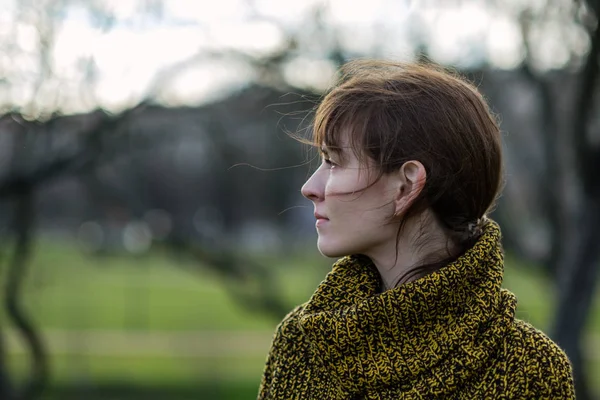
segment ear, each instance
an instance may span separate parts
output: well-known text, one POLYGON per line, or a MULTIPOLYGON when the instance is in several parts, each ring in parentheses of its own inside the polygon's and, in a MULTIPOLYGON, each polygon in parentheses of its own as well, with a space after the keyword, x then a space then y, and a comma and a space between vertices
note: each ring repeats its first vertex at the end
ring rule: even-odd
POLYGON ((425 185, 426 179, 426 170, 422 163, 418 161, 411 160, 404 163, 397 174, 397 191, 395 199, 395 215, 398 216, 407 211, 421 193, 425 185))

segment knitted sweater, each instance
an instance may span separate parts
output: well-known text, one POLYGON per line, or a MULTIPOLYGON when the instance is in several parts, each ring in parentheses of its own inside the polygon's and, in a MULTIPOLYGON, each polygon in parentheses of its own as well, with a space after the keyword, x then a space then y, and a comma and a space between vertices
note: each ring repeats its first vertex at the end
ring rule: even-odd
POLYGON ((345 399, 574 399, 574 392, 571 367, 566 356, 557 345, 541 332, 525 322, 515 319, 516 296, 501 287, 503 275, 503 257, 498 226, 490 220, 477 243, 456 260, 436 272, 380 294, 380 276, 371 261, 363 256, 350 256, 339 259, 308 302, 298 307, 285 317, 276 330, 260 387, 258 399, 345 399))

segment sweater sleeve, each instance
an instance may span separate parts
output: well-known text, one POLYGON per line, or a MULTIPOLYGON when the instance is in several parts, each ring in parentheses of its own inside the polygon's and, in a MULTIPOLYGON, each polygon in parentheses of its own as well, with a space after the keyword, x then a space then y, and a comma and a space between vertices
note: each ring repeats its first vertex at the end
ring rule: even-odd
POLYGON ((524 321, 515 320, 515 329, 508 344, 509 348, 509 368, 507 378, 509 397, 516 399, 536 399, 553 400, 564 399, 568 400, 575 399, 574 381, 570 361, 563 350, 545 334, 524 321))
POLYGON ((548 399, 556 400, 561 399, 575 399, 574 379, 573 378, 572 368, 568 358, 561 349, 554 357, 550 365, 550 369, 549 373, 553 375, 553 379, 549 379, 546 381, 550 382, 548 399))
POLYGON ((266 363, 264 368, 259 390, 258 396, 258 400, 266 399, 272 382, 273 376, 273 372, 274 368, 273 365, 275 356, 273 348, 268 352, 266 363))
POLYGON ((285 328, 298 314, 302 310, 303 306, 301 305, 292 310, 278 325, 275 331, 269 352, 267 356, 262 378, 261 381, 257 400, 265 400, 271 398, 270 394, 272 390, 273 382, 278 364, 283 356, 281 353, 285 348, 284 332, 285 328))

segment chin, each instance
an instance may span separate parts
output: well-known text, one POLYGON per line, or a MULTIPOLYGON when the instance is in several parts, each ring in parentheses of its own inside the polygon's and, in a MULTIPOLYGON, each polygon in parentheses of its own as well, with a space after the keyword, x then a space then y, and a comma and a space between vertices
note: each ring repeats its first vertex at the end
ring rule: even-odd
POLYGON ((352 249, 347 246, 343 246, 332 243, 328 243, 328 242, 319 238, 317 245, 319 251, 323 256, 333 258, 337 258, 345 256, 353 253, 352 249))

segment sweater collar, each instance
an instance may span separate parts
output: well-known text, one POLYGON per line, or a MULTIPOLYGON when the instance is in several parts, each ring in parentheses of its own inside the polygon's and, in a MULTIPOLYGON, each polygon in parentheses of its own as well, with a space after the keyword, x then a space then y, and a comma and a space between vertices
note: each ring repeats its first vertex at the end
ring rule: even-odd
MULTIPOLYGON (((514 318, 516 303, 515 296, 500 288, 503 276, 503 257, 500 241, 500 229, 494 221, 486 223, 483 233, 474 246, 453 262, 436 272, 383 293, 378 293, 381 278, 372 262, 364 256, 347 256, 338 261, 303 309, 299 321, 300 327, 311 344, 319 364, 336 378, 343 392, 352 394, 410 380, 439 369, 441 373, 461 371, 459 375, 466 379, 486 362, 498 346, 500 340, 514 318)), ((442 386, 449 390, 460 381, 454 374, 451 383, 447 381, 442 386)))

